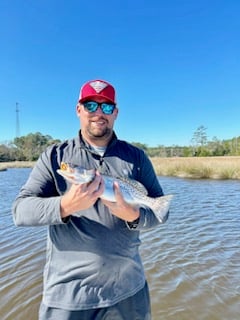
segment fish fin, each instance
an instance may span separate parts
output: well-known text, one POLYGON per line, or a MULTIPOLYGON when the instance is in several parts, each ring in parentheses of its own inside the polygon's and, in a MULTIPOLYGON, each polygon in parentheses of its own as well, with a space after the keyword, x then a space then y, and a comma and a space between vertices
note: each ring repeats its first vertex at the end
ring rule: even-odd
POLYGON ((163 223, 167 220, 169 213, 169 211, 171 200, 173 197, 173 195, 166 195, 160 197, 154 198, 153 205, 152 203, 151 208, 155 215, 159 221, 159 222, 163 223))

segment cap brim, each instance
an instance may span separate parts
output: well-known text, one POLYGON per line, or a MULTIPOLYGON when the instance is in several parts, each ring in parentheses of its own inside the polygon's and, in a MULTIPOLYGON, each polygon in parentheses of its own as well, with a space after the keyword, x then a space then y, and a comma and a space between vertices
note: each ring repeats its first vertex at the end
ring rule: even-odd
POLYGON ((109 102, 112 103, 116 105, 116 102, 115 102, 107 97, 103 95, 90 95, 88 96, 83 98, 79 100, 80 103, 93 99, 93 100, 96 99, 102 99, 107 101, 105 102, 109 102))

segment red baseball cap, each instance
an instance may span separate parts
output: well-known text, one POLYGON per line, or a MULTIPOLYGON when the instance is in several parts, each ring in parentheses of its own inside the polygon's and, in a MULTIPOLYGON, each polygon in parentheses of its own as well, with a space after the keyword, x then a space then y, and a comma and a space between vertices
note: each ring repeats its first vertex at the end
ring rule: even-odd
POLYGON ((92 80, 86 83, 81 87, 80 92, 79 98, 79 102, 83 102, 90 99, 99 98, 103 98, 112 103, 116 104, 115 90, 113 86, 109 83, 103 80, 102 80, 96 79, 98 80, 92 80))

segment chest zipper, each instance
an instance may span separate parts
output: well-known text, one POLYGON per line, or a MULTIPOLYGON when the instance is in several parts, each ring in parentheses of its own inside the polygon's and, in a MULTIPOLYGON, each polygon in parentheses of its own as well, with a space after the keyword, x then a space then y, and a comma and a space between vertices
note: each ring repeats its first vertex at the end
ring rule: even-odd
POLYGON ((101 156, 99 160, 99 164, 98 171, 101 173, 103 173, 103 166, 104 158, 101 156))

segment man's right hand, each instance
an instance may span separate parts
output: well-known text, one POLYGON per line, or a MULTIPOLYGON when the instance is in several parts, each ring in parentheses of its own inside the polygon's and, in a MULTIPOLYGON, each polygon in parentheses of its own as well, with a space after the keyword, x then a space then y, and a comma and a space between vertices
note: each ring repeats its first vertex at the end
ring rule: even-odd
POLYGON ((61 213, 61 217, 64 218, 76 212, 87 209, 94 205, 94 204, 104 191, 104 183, 103 179, 100 174, 101 173, 96 172, 96 175, 94 179, 91 183, 80 184, 73 184, 67 192, 62 196, 61 201, 60 207, 61 213))

